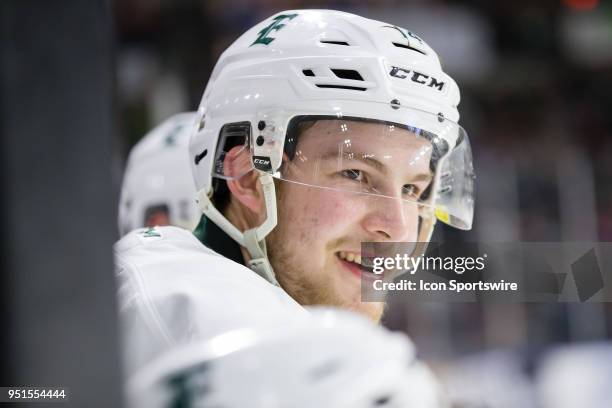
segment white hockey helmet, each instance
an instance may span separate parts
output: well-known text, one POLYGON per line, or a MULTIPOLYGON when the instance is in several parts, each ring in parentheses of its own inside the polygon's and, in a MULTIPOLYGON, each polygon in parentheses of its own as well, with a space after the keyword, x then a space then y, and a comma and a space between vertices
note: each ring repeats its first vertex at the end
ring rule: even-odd
POLYGON ((443 407, 445 401, 438 383, 429 369, 416 359, 412 343, 403 335, 390 332, 357 315, 331 310, 313 312, 313 317, 276 331, 238 330, 221 335, 206 343, 198 343, 170 352, 142 368, 128 380, 128 399, 130 407, 164 408, 168 407, 281 408, 310 408, 331 407, 338 408, 395 407, 426 408, 443 407))
POLYGON ((166 120, 148 133, 134 146, 129 155, 122 185, 119 208, 118 226, 121 236, 136 228, 159 225, 173 225, 193 230, 202 215, 195 202, 196 190, 188 161, 188 147, 191 125, 196 116, 195 112, 176 114, 166 120))
POLYGON ((191 162, 198 192, 198 201, 203 213, 248 250, 253 259, 249 266, 272 282, 276 280, 267 259, 264 238, 276 225, 276 201, 272 177, 305 185, 353 193, 354 200, 400 200, 420 219, 414 241, 429 241, 436 218, 459 229, 470 229, 473 215, 473 171, 471 151, 467 133, 457 124, 460 95, 456 83, 442 70, 438 56, 419 36, 403 28, 343 12, 327 10, 293 10, 279 13, 261 22, 241 36, 223 53, 215 67, 201 101, 190 144, 191 162), (253 169, 260 171, 268 219, 260 226, 242 233, 224 217, 211 201, 218 180, 237 178, 253 169), (224 167, 226 153, 237 146, 249 150, 251 161, 239 169, 224 167), (383 171, 373 171, 371 176, 363 177, 365 165, 372 167, 400 169, 407 183, 397 188, 398 183, 383 171), (416 184, 408 179, 413 176, 422 182, 416 184), (330 174, 335 168, 337 172, 333 178, 330 174))

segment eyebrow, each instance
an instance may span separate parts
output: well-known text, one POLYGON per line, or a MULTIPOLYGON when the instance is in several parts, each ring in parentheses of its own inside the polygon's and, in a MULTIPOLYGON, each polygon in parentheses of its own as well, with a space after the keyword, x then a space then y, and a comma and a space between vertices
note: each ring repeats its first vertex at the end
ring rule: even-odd
MULTIPOLYGON (((342 156, 343 159, 354 160, 359 161, 369 166, 374 168, 378 171, 384 174, 387 174, 387 166, 372 157, 368 157, 363 154, 359 154, 355 153, 351 158, 348 153, 343 153, 342 156)), ((430 171, 426 173, 419 173, 412 177, 410 181, 416 182, 425 181, 429 181, 434 177, 430 171)), ((338 154, 331 152, 327 154, 322 156, 320 160, 338 160, 338 154)))

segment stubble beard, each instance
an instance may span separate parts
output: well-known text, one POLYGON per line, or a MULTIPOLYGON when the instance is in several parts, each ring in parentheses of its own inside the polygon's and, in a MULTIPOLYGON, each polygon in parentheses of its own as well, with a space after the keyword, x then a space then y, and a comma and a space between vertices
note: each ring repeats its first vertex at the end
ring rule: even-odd
MULTIPOLYGON (((307 259, 301 259, 299 254, 297 254, 291 243, 299 237, 289 229, 291 214, 287 214, 280 203, 285 202, 283 198, 286 185, 276 182, 277 200, 278 224, 266 239, 268 257, 280 286, 295 300, 303 306, 332 306, 352 310, 358 313, 365 315, 376 322, 379 322, 384 312, 385 304, 376 302, 353 304, 335 291, 334 286, 328 273, 336 273, 336 271, 321 272, 308 270, 307 259)), ((295 248, 308 247, 299 242, 294 242, 295 248)), ((307 244, 307 238, 302 235, 299 240, 305 240, 303 244, 307 244)))

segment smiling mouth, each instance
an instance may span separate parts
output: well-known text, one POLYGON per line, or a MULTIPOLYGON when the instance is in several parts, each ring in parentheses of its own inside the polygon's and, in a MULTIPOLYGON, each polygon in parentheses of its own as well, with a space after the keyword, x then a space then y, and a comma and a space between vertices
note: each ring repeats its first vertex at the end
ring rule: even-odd
POLYGON ((361 254, 347 251, 340 251, 335 254, 341 261, 346 263, 350 266, 352 271, 358 270, 363 273, 370 278, 374 277, 378 278, 382 278, 382 275, 373 273, 373 267, 369 259, 362 259, 361 254))

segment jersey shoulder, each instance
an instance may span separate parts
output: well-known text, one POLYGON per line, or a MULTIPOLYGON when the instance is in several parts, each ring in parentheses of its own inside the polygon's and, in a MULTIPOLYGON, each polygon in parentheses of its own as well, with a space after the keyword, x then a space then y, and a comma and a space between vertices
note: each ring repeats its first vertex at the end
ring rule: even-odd
POLYGON ((114 247, 119 308, 127 371, 132 371, 162 352, 177 345, 211 338, 227 331, 242 328, 275 328, 284 326, 299 318, 307 316, 308 312, 280 288, 271 284, 249 269, 218 254, 205 246, 189 231, 175 227, 157 227, 136 230, 122 238, 114 247))
POLYGON ((115 244, 114 249, 116 268, 124 274, 137 276, 140 281, 147 286, 149 292, 161 291, 168 292, 174 290, 189 291, 198 286, 207 286, 206 294, 217 286, 227 285, 227 290, 234 291, 244 288, 253 291, 260 291, 278 294, 279 289, 285 297, 285 292, 274 286, 248 268, 221 255, 202 244, 191 231, 172 226, 164 227, 142 228, 129 233, 115 244))

